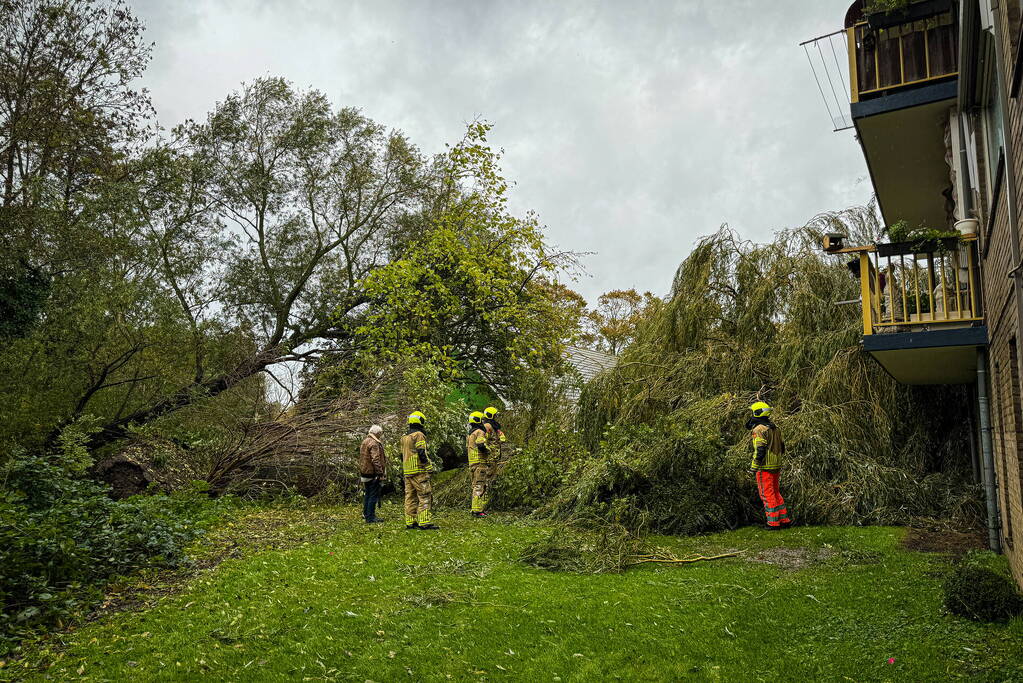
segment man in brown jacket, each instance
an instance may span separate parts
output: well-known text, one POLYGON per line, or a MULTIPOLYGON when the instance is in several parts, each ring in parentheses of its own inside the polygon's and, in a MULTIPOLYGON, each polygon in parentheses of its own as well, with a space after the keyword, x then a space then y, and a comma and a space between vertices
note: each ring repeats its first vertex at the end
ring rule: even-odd
POLYGON ((373 425, 369 430, 368 434, 361 444, 359 460, 360 481, 365 485, 363 516, 366 523, 376 523, 384 521, 375 514, 381 491, 386 475, 386 461, 383 443, 381 439, 383 428, 378 425, 373 425))

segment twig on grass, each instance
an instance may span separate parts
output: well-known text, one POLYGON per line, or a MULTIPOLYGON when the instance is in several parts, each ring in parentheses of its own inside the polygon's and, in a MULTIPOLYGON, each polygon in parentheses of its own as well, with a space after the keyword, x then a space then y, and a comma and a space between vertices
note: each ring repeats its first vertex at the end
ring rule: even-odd
POLYGON ((665 550, 660 550, 653 554, 648 554, 634 555, 631 560, 626 564, 630 566, 645 563, 684 564, 721 559, 732 557, 736 557, 745 552, 742 550, 729 552, 711 556, 698 555, 693 557, 685 558, 680 558, 665 550))

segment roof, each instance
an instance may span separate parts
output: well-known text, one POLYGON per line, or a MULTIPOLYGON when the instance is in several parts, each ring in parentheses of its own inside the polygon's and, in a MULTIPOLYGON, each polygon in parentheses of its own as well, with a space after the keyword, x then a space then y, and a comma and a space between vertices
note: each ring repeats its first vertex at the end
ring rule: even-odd
MULTIPOLYGON (((575 346, 569 346, 565 347, 566 359, 579 374, 584 383, 592 380, 599 374, 616 366, 619 360, 617 356, 593 350, 575 346)), ((579 390, 573 387, 567 391, 568 398, 575 402, 579 396, 579 390)))

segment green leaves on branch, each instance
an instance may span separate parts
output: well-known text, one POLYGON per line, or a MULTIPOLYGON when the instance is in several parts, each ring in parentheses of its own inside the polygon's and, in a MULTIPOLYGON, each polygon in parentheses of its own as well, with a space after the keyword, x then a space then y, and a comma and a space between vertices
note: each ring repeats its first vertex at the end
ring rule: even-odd
POLYGON ((573 263, 573 254, 554 253, 545 245, 537 216, 514 217, 505 209, 507 184, 498 172, 499 155, 486 145, 487 124, 472 123, 464 139, 436 162, 435 172, 440 176, 439 190, 418 220, 419 231, 399 245, 394 261, 368 275, 365 289, 370 302, 363 325, 357 330, 361 342, 371 355, 394 362, 410 360, 435 363, 454 379, 471 375, 500 392, 514 391, 515 379, 531 369, 559 367, 564 342, 578 326, 578 313, 563 301, 553 283, 561 271, 573 263))

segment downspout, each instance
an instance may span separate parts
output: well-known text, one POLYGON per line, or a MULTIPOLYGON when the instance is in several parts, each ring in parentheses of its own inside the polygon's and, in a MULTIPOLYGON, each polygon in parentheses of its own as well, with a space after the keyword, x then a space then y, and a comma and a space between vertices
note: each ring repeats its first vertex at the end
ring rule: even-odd
POLYGON ((987 351, 982 347, 977 347, 977 383, 978 403, 982 456, 982 475, 987 513, 988 546, 991 550, 997 553, 1001 552, 999 533, 999 525, 998 510, 989 409, 987 371, 987 351))
MULTIPOLYGON (((979 402, 975 401, 971 403, 971 410, 967 417, 968 430, 969 434, 969 448, 973 484, 980 483, 982 480, 981 463, 977 443, 979 434, 974 413, 979 402)), ((970 393, 972 399, 974 396, 974 391, 971 386, 970 393)))

